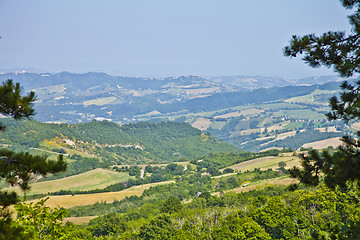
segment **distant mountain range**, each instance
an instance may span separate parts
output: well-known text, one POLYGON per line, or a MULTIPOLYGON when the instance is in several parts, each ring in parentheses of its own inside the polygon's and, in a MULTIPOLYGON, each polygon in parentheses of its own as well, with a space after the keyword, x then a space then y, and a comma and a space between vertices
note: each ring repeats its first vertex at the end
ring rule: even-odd
POLYGON ((317 77, 303 79, 289 80, 278 77, 248 76, 225 76, 206 78, 195 76, 185 76, 162 78, 161 79, 111 76, 105 73, 90 73, 78 74, 63 72, 55 74, 43 73, 13 72, 13 73, 0 73, 0 82, 11 78, 16 82, 20 82, 25 91, 35 90, 39 100, 35 106, 37 114, 35 119, 45 122, 61 122, 72 123, 87 122, 93 119, 107 119, 115 122, 124 123, 146 120, 173 120, 184 114, 190 114, 196 112, 213 111, 238 105, 281 99, 286 92, 286 97, 293 97, 307 92, 306 87, 294 87, 280 88, 286 86, 307 86, 339 81, 340 79, 335 76, 317 77), (267 88, 263 90, 255 90, 260 88, 267 88))

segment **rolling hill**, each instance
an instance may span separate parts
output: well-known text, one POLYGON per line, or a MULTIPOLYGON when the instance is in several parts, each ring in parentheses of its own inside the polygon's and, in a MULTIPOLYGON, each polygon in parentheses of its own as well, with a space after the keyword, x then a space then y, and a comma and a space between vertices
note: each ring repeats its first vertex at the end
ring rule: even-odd
POLYGON ((85 123, 71 125, 65 124, 57 124, 43 123, 33 120, 16 121, 9 118, 2 119, 2 123, 7 126, 7 130, 1 134, 0 142, 3 146, 20 151, 31 151, 40 154, 46 154, 53 158, 60 153, 64 153, 69 163, 68 172, 72 174, 86 171, 100 167, 107 167, 112 165, 173 162, 181 160, 195 158, 207 154, 217 152, 240 152, 243 151, 231 145, 221 141, 209 134, 205 134, 186 123, 170 122, 151 123, 147 122, 142 122, 134 124, 120 125, 106 121, 93 121, 85 123))

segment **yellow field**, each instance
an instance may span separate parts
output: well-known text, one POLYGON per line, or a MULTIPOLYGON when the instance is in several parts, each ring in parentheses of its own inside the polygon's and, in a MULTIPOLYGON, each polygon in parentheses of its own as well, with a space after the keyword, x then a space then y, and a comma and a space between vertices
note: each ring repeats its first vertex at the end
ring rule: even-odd
POLYGON ((251 129, 243 130, 237 133, 233 133, 232 132, 231 137, 235 137, 245 135, 249 135, 253 133, 261 133, 261 129, 259 128, 255 129, 251 129))
MULTIPOLYGON (((61 190, 90 190, 100 188, 105 188, 105 187, 125 180, 131 178, 127 173, 120 172, 116 172, 104 169, 95 169, 90 171, 76 175, 60 179, 54 180, 35 183, 31 184, 31 190, 26 194, 29 195, 38 194, 51 192, 55 192, 61 190)), ((15 188, 17 192, 21 191, 17 188, 15 188)))
POLYGON ((299 158, 295 156, 286 156, 274 157, 270 156, 268 157, 264 157, 251 160, 237 164, 228 167, 233 169, 236 171, 241 171, 252 170, 256 168, 261 168, 259 169, 265 170, 270 168, 273 169, 277 169, 278 167, 278 163, 282 161, 283 161, 287 164, 286 168, 288 168, 294 166, 298 166, 300 162, 299 158))
POLYGON ((192 125, 193 127, 198 129, 202 131, 207 130, 207 129, 210 125, 211 123, 210 119, 202 118, 198 118, 192 125))
POLYGON ((302 147, 307 148, 311 147, 315 149, 320 149, 327 148, 329 146, 333 146, 335 148, 339 146, 343 143, 340 139, 341 138, 336 137, 334 138, 332 138, 320 141, 313 142, 304 144, 302 147))
POLYGON ((116 192, 111 192, 91 194, 72 195, 50 196, 46 203, 46 205, 52 208, 59 206, 66 208, 69 208, 77 206, 82 206, 95 204, 97 202, 104 202, 111 203, 115 201, 120 201, 126 197, 135 196, 133 195, 140 196, 144 191, 144 190, 148 189, 153 186, 164 184, 168 184, 176 181, 166 181, 164 182, 154 183, 135 186, 131 187, 131 188, 116 192))
POLYGON ((105 98, 91 99, 93 100, 84 101, 83 104, 84 106, 95 105, 100 106, 108 104, 118 99, 115 97, 103 97, 105 98))
POLYGON ((322 128, 315 128, 315 130, 319 130, 319 132, 341 132, 337 130, 336 127, 332 126, 330 127, 324 128, 326 127, 322 128))
POLYGON ((261 146, 263 146, 275 141, 282 140, 286 138, 291 136, 295 136, 296 135, 296 131, 289 131, 291 132, 287 132, 279 134, 278 134, 274 140, 270 141, 260 145, 261 146))
POLYGON ((360 131, 360 122, 355 122, 357 123, 354 123, 351 127, 356 130, 359 131, 360 131))
POLYGON ((184 89, 184 91, 185 91, 187 95, 202 94, 210 93, 220 90, 220 88, 218 87, 210 87, 212 88, 207 88, 191 89, 184 89))
POLYGON ((286 121, 284 122, 280 122, 282 123, 275 124, 267 128, 268 132, 279 130, 285 129, 284 128, 285 126, 290 123, 290 121, 286 121))
POLYGON ((246 109, 241 111, 237 111, 221 115, 214 117, 215 119, 218 118, 223 118, 238 117, 244 115, 249 115, 256 114, 264 112, 264 110, 255 108, 250 108, 252 109, 246 109))
POLYGON ((337 92, 333 90, 322 90, 317 89, 312 92, 312 93, 303 96, 290 98, 284 101, 291 103, 306 103, 323 105, 327 105, 327 103, 321 103, 315 100, 315 96, 319 95, 328 94, 334 94, 337 92))
POLYGON ((87 223, 91 220, 97 217, 98 216, 87 216, 83 217, 69 217, 64 219, 63 222, 70 222, 74 224, 80 225, 81 224, 87 223))
MULTIPOLYGON (((291 178, 287 177, 278 177, 280 178, 276 178, 264 180, 259 181, 255 183, 250 183, 250 185, 244 187, 236 188, 225 191, 223 192, 226 193, 238 193, 250 191, 252 190, 266 188, 264 187, 275 185, 288 185, 297 183, 300 182, 296 179, 291 178)), ((215 192, 211 194, 214 195, 219 196, 222 194, 219 192, 215 192)), ((192 201, 187 201, 190 202, 192 201)))
POLYGON ((237 188, 226 191, 226 192, 230 192, 237 193, 244 192, 252 190, 266 187, 272 185, 288 185, 298 183, 298 180, 292 178, 286 177, 287 178, 279 177, 281 178, 276 178, 265 180, 260 181, 255 184, 251 185, 251 184, 245 187, 237 188))

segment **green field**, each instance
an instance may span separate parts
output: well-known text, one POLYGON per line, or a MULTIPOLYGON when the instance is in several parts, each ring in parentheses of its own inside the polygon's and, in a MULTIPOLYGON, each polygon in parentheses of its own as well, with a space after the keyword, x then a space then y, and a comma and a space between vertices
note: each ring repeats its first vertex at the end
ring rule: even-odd
MULTIPOLYGON (((105 188, 105 187, 116 183, 121 182, 133 177, 129 176, 128 173, 120 172, 116 172, 104 169, 95 169, 90 171, 76 175, 60 179, 48 181, 33 183, 31 186, 31 190, 26 195, 40 194, 44 194, 50 192, 55 192, 61 190, 68 190, 81 191, 105 188)), ((18 188, 16 192, 21 192, 18 188)))
POLYGON ((300 160, 297 156, 293 156, 283 155, 285 156, 271 157, 267 157, 259 158, 233 165, 228 167, 233 169, 237 172, 238 171, 242 171, 253 170, 256 168, 260 168, 261 170, 265 170, 270 168, 275 170, 275 169, 279 168, 278 165, 279 162, 283 161, 287 164, 286 168, 288 168, 294 166, 299 166, 300 164, 300 160))
POLYGON ((211 123, 210 128, 219 130, 223 128, 226 124, 228 122, 222 121, 211 121, 211 123))
POLYGON ((309 109, 297 109, 295 110, 281 110, 274 112, 274 115, 277 116, 284 116, 293 118, 298 119, 318 120, 322 120, 326 119, 326 116, 324 114, 313 111, 309 109))
POLYGON ((321 90, 317 89, 310 94, 302 96, 291 98, 285 101, 292 103, 297 103, 314 104, 327 105, 327 102, 330 97, 336 93, 336 91, 330 90, 321 90), (324 99, 326 101, 320 101, 324 99))

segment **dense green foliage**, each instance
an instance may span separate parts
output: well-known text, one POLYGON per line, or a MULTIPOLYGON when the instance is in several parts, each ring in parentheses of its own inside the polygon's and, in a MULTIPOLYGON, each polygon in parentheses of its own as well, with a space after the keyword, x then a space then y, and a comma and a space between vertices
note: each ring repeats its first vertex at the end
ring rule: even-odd
MULTIPOLYGON (((46 156, 39 156, 21 152, 17 153, 8 149, 0 149, 0 180, 4 179, 12 186, 19 186, 24 191, 29 190, 29 184, 33 177, 40 174, 44 176, 49 173, 55 173, 63 171, 67 168, 61 154, 56 162, 47 160, 46 156)), ((31 118, 34 114, 33 104, 36 99, 34 92, 30 92, 27 96, 22 96, 20 84, 13 84, 12 80, 8 80, 0 86, 0 114, 16 119, 27 118, 31 118)), ((0 191, 0 235, 1 239, 27 239, 30 235, 26 233, 26 226, 17 225, 13 222, 9 208, 9 206, 14 204, 19 201, 17 194, 14 192, 0 191)), ((0 130, 4 131, 5 127, 1 122, 0 126, 0 130)))
MULTIPOLYGON (((202 172, 207 172, 214 176, 220 175, 220 169, 228 166, 247 161, 253 159, 261 157, 270 156, 277 156, 282 151, 276 150, 272 150, 258 153, 246 152, 237 154, 235 153, 213 153, 199 158, 191 161, 191 163, 196 165, 197 171, 202 172)), ((288 150, 284 150, 285 153, 288 150)))
MULTIPOLYGON (((144 191, 143 195, 139 197, 135 196, 127 198, 121 201, 116 201, 113 203, 97 203, 90 206, 76 207, 70 210, 70 216, 76 216, 99 215, 111 212, 127 213, 149 204, 156 204, 161 203, 168 199, 171 196, 176 197, 183 201, 188 200, 200 195, 216 205, 215 199, 211 197, 210 192, 221 192, 230 189, 239 188, 252 182, 256 182, 260 180, 268 179, 278 177, 284 175, 284 173, 280 171, 274 171, 270 169, 266 170, 256 169, 252 171, 248 171, 218 178, 212 178, 208 175, 201 175, 200 172, 196 173, 192 172, 176 177, 176 183, 165 184, 152 187, 149 189, 144 191)), ((218 206, 222 206, 220 202, 218 206)))
POLYGON ((50 144, 48 151, 52 150, 55 146, 66 150, 74 150, 80 152, 69 157, 75 160, 79 159, 81 163, 76 163, 72 161, 69 166, 69 170, 77 170, 82 167, 81 164, 89 163, 90 168, 107 166, 117 164, 128 164, 152 162, 169 162, 198 157, 213 152, 230 151, 239 152, 242 151, 230 145, 220 141, 209 135, 202 134, 201 131, 196 129, 185 123, 166 122, 156 123, 147 123, 145 122, 120 126, 117 124, 105 121, 93 121, 88 123, 72 125, 62 124, 47 124, 34 121, 20 121, 16 122, 6 118, 4 121, 8 126, 9 131, 3 134, 1 143, 16 146, 25 146, 33 148, 38 148, 47 149, 43 142, 50 144), (103 159, 100 161, 95 159, 91 161, 83 159, 82 153, 86 153, 89 159, 89 154, 103 159))
MULTIPOLYGON (((305 54, 303 60, 312 67, 317 67, 322 64, 329 67, 333 66, 340 75, 348 77, 360 72, 360 55, 358 50, 360 45, 360 1, 356 0, 341 0, 345 8, 356 8, 355 12, 348 17, 352 26, 352 35, 346 36, 344 32, 332 32, 324 33, 320 38, 312 34, 301 37, 294 36, 290 43, 284 50, 285 55, 295 57, 299 54, 305 54)), ((300 182, 310 185, 318 185, 322 177, 328 187, 333 188, 339 186, 344 190, 353 184, 357 184, 360 179, 360 141, 359 143, 360 132, 357 132, 357 139, 347 135, 342 138, 343 144, 333 153, 326 151, 320 153, 317 151, 311 151, 308 156, 302 155, 302 168, 294 167, 290 169, 290 173, 294 178, 298 178, 300 182)), ((335 120, 340 119, 347 123, 351 120, 360 120, 360 107, 359 103, 360 95, 360 80, 352 84, 345 81, 341 85, 342 91, 339 98, 334 95, 330 100, 331 112, 327 114, 328 120, 335 120)))
MULTIPOLYGON (((351 188, 346 194, 338 189, 331 190, 323 186, 314 189, 304 189, 291 192, 282 187, 269 187, 259 190, 255 190, 237 194, 233 193, 226 193, 218 197, 205 192, 188 203, 181 203, 179 199, 172 195, 162 196, 166 190, 157 189, 151 192, 162 199, 157 201, 147 193, 147 202, 140 205, 135 204, 141 199, 137 197, 129 198, 114 207, 126 208, 120 213, 109 213, 94 219, 86 226, 68 229, 66 234, 77 234, 78 239, 90 239, 100 237, 108 239, 244 239, 358 239, 360 232, 359 221, 360 217, 359 192, 358 188, 351 188)), ((96 207, 100 207, 104 204, 96 204, 96 207)), ((169 189, 165 184, 162 188, 169 189)))

